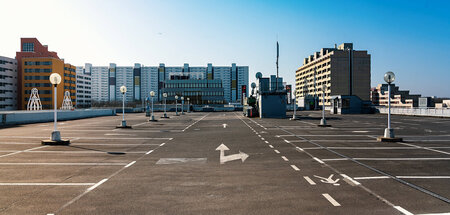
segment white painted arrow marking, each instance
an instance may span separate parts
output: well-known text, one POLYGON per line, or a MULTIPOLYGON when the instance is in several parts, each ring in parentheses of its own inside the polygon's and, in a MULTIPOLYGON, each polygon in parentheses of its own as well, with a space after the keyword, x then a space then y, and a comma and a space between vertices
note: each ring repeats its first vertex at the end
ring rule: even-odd
POLYGON ((224 164, 226 162, 230 161, 237 160, 241 159, 243 163, 249 156, 249 155, 245 153, 240 151, 238 154, 234 154, 226 156, 225 155, 224 151, 229 150, 229 148, 225 145, 222 143, 218 148, 217 146, 216 150, 220 151, 220 164, 224 164))
POLYGON ((334 174, 332 174, 327 178, 322 177, 315 175, 313 176, 322 180, 319 180, 324 183, 332 184, 336 186, 339 186, 339 184, 337 183, 340 179, 333 180, 332 177, 333 179, 334 174))
POLYGON ((226 128, 227 126, 227 124, 223 124, 223 127, 226 128))

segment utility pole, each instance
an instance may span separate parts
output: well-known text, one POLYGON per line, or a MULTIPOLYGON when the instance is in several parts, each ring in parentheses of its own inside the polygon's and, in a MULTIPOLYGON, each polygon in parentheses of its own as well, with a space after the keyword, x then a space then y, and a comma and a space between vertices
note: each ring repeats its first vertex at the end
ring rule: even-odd
POLYGON ((277 55, 276 66, 277 70, 276 83, 276 91, 278 91, 278 87, 279 71, 279 62, 278 64, 279 58, 279 44, 277 40, 277 55))

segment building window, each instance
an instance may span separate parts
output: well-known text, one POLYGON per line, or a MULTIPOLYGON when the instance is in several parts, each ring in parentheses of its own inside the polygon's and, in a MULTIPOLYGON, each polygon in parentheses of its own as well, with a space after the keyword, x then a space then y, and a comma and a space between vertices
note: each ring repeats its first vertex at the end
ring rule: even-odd
POLYGON ((23 43, 22 51, 25 52, 34 52, 34 43, 23 43))

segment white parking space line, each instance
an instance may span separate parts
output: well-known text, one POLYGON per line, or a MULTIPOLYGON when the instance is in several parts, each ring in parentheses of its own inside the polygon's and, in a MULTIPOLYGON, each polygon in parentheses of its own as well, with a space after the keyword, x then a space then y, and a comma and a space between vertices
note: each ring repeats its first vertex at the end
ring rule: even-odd
POLYGON ((322 196, 324 196, 333 206, 337 207, 341 206, 338 202, 327 193, 323 193, 322 196))
POLYGON ((296 171, 300 171, 300 169, 295 165, 289 165, 296 171))
POLYGON ((24 166, 28 165, 32 166, 37 165, 44 165, 53 166, 51 165, 60 166, 96 166, 94 165, 103 166, 123 166, 128 164, 126 163, 0 163, 0 165, 2 165, 9 166, 7 165, 15 166, 24 165, 24 166))
POLYGON ((443 213, 434 213, 420 214, 415 214, 418 215, 450 215, 450 212, 445 212, 443 213))
POLYGON ((321 164, 323 164, 325 163, 321 160, 315 157, 312 158, 321 164))
POLYGON ((281 153, 277 150, 273 150, 278 154, 281 153))
POLYGON ((144 123, 140 123, 133 125, 131 126, 134 127, 140 126, 145 124, 149 124, 149 122, 142 122, 144 123))
POLYGON ((138 144, 130 144, 124 143, 126 144, 116 143, 107 144, 101 143, 81 143, 75 142, 77 143, 72 143, 71 146, 85 145, 90 146, 90 145, 95 146, 158 146, 161 144, 152 144, 148 143, 138 144))
POLYGON ((96 183, 0 183, 0 186, 91 186, 95 184, 96 183))
POLYGON ((166 143, 162 143, 161 145, 160 143, 160 146, 164 146, 165 144, 166 143))
POLYGON ((264 141, 266 139, 262 138, 260 139, 264 141))
MULTIPOLYGON (((450 176, 394 176, 398 178, 411 179, 450 179, 450 176)), ((387 176, 371 176, 367 177, 354 177, 355 180, 365 180, 382 179, 388 179, 391 177, 387 176)))
MULTIPOLYGON (((393 160, 400 161, 421 161, 440 160, 450 160, 450 158, 448 157, 446 158, 353 158, 351 159, 358 160, 377 161, 389 161, 393 160)), ((321 159, 324 161, 341 161, 350 160, 347 158, 335 158, 331 159, 321 159)))
POLYGON ((91 191, 95 189, 95 188, 99 186, 108 180, 109 179, 102 179, 102 180, 92 186, 87 189, 87 191, 91 191))
POLYGON ((309 150, 327 149, 331 149, 352 150, 393 150, 402 149, 400 150, 409 149, 418 149, 414 147, 322 147, 305 147, 302 149, 309 150))
POLYGON ((36 147, 24 150, 18 151, 3 155, 0 156, 0 158, 9 156, 17 154, 24 152, 28 152, 36 149, 39 149, 44 148, 49 146, 38 146, 40 147, 36 147))
POLYGON ((369 177, 354 177, 355 180, 360 180, 375 179, 387 179, 391 177, 385 176, 371 176, 369 177))
POLYGON ((289 141, 285 139, 284 141, 287 143, 291 143, 289 141))
POLYGON ((297 148, 295 149, 303 152, 304 150, 301 148, 299 147, 295 147, 297 148))
POLYGON ((147 155, 153 152, 153 150, 149 150, 149 151, 145 153, 147 155))
POLYGON ((270 148, 275 148, 271 145, 269 145, 270 148))
POLYGON ((264 142, 268 144, 270 142, 266 141, 264 142))
POLYGON ((399 206, 394 206, 394 208, 406 215, 414 215, 414 214, 399 206))
POLYGON ((450 155, 450 152, 447 152, 434 149, 428 147, 424 147, 411 144, 405 143, 399 143, 399 144, 413 147, 415 148, 427 150, 440 153, 450 155))
MULTIPOLYGON (((72 139, 79 138, 77 139, 86 140, 129 140, 138 140, 136 139, 143 140, 171 140, 174 138, 159 138, 141 137, 134 137, 122 138, 116 137, 112 138, 100 137, 66 137, 64 138, 72 139)), ((39 136, 41 137, 35 136, 1 136, 0 134, 0 138, 17 138, 22 139, 20 138, 27 139, 48 139, 48 137, 46 135, 45 137, 39 136)))
POLYGON ((136 163, 136 161, 133 161, 131 162, 124 167, 127 168, 136 163))
POLYGON ((303 176, 306 181, 311 185, 316 185, 316 184, 312 179, 307 176, 303 176))
POLYGON ((343 178, 348 180, 351 184, 352 186, 356 186, 361 184, 357 181, 353 179, 345 174, 340 174, 343 178))
POLYGON ((289 161, 285 156, 281 156, 281 158, 285 161, 289 161))

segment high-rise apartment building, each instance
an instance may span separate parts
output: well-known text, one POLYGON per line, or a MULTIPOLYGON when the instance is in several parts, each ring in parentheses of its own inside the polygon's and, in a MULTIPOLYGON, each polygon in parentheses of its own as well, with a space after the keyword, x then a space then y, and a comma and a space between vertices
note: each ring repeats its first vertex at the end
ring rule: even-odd
POLYGON ((353 50, 353 43, 344 43, 338 46, 331 48, 322 48, 320 52, 316 52, 303 60, 303 64, 296 72, 296 98, 311 96, 317 98, 318 104, 322 105, 322 93, 325 93, 325 104, 330 106, 330 96, 335 95, 349 95, 358 96, 360 99, 368 101, 370 99, 371 57, 366 50, 353 50), (325 85, 325 92, 322 92, 322 85, 325 85))
POLYGON ((13 110, 17 109, 17 75, 18 77, 17 68, 17 61, 14 59, 0 56, 0 110, 13 110))
POLYGON ((35 38, 21 38, 21 51, 16 53, 16 58, 18 66, 18 109, 27 110, 27 103, 31 93, 32 88, 37 88, 39 94, 43 109, 53 109, 53 88, 49 80, 49 76, 53 73, 58 73, 62 78, 61 84, 57 85, 57 107, 61 108, 65 92, 68 91, 70 92, 73 105, 76 105, 76 67, 70 64, 65 63, 64 60, 59 58, 56 52, 48 51, 48 47, 43 45, 35 38))
MULTIPOLYGON (((234 63, 230 66, 225 66, 215 67, 209 64, 205 67, 190 67, 188 63, 180 67, 166 67, 164 63, 157 66, 144 66, 137 63, 132 67, 128 66, 122 67, 112 63, 107 67, 96 67, 86 63, 84 69, 91 71, 92 85, 92 101, 104 102, 111 101, 122 101, 122 95, 119 90, 123 84, 127 87, 126 102, 138 101, 142 101, 149 97, 149 92, 154 91, 156 95, 155 101, 162 101, 162 95, 167 81, 176 80, 191 80, 192 84, 194 80, 219 80, 223 89, 223 100, 227 103, 233 103, 242 101, 240 90, 243 85, 248 86, 248 66, 237 66, 234 63)), ((213 100, 219 100, 216 96, 213 100)), ((248 89, 246 94, 248 95, 248 89)))
POLYGON ((76 108, 87 108, 91 107, 91 89, 92 85, 91 78, 90 69, 88 66, 87 70, 82 67, 76 67, 76 108))

